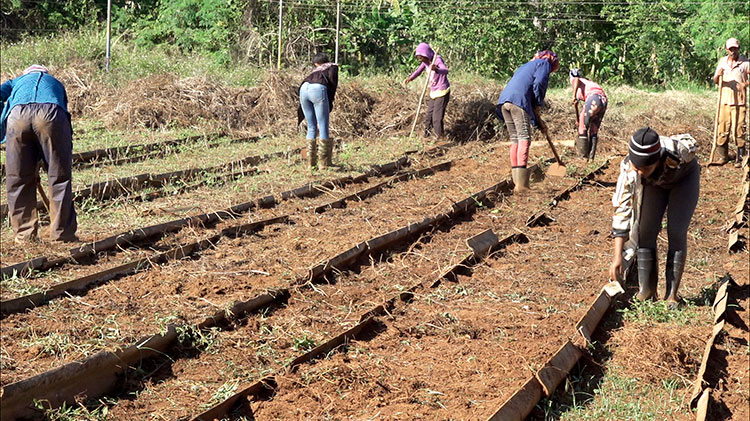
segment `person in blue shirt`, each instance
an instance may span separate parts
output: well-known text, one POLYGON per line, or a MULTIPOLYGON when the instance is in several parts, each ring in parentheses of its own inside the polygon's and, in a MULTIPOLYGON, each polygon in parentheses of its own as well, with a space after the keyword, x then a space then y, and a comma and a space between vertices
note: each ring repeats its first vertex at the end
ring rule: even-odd
POLYGON ((496 113, 500 119, 504 121, 511 139, 510 157, 515 193, 523 193, 529 190, 529 173, 527 166, 531 137, 531 125, 538 127, 544 131, 548 130, 546 124, 539 116, 539 108, 544 102, 550 74, 558 70, 559 62, 557 55, 551 51, 546 50, 537 52, 531 60, 518 68, 501 93, 496 108, 496 113))
POLYGON ((0 119, 0 134, 3 143, 7 142, 6 149, 6 186, 10 220, 17 242, 36 240, 38 235, 38 226, 36 188, 39 160, 48 168, 50 220, 50 238, 54 241, 76 241, 77 219, 73 203, 72 182, 72 129, 70 115, 67 109, 67 96, 63 84, 48 73, 44 66, 32 65, 20 76, 6 81, 0 87, 0 97, 2 104, 2 113, 0 119))

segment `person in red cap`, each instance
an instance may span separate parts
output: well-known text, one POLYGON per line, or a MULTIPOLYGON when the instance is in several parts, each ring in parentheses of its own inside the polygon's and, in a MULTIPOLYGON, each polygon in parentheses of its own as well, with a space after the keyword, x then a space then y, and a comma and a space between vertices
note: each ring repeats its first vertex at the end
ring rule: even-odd
POLYGON ((714 82, 718 84, 720 76, 723 80, 721 88, 721 102, 719 106, 718 131, 716 150, 716 159, 713 164, 723 165, 728 162, 728 150, 730 137, 734 137, 737 147, 735 166, 740 167, 743 158, 747 152, 745 144, 746 122, 746 116, 747 110, 745 92, 748 85, 748 74, 750 74, 750 62, 744 57, 739 54, 739 41, 735 38, 729 38, 726 42, 727 55, 720 59, 713 78, 714 82))
POLYGON ((700 185, 700 167, 696 158, 696 142, 689 133, 662 138, 652 129, 648 127, 637 130, 629 142, 629 152, 620 165, 620 173, 613 199, 614 213, 611 233, 614 238, 614 253, 609 275, 611 279, 620 281, 623 276, 623 270, 631 265, 635 258, 639 285, 638 300, 656 299, 658 274, 657 253, 657 238, 662 226, 663 215, 667 212, 667 229, 668 247, 666 267, 666 287, 665 298, 673 309, 679 301, 678 291, 686 261, 688 228, 698 201, 700 185))

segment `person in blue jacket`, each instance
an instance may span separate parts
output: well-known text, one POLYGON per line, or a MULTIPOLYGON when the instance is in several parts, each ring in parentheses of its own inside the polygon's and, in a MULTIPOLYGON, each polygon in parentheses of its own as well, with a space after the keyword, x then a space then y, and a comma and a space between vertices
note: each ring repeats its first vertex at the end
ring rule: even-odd
POLYGON ((515 193, 522 193, 529 190, 529 173, 527 166, 531 137, 531 125, 538 127, 544 131, 548 130, 546 124, 539 116, 539 107, 543 104, 547 89, 550 74, 558 70, 559 66, 558 56, 554 52, 546 50, 537 52, 531 60, 518 68, 501 93, 496 108, 496 113, 500 119, 504 121, 511 139, 510 157, 515 193))
POLYGON ((70 115, 67 109, 67 96, 63 84, 48 73, 44 66, 32 65, 20 76, 6 81, 0 87, 0 98, 3 106, 0 121, 0 138, 6 143, 6 186, 10 220, 17 242, 37 239, 38 227, 36 188, 39 161, 43 160, 48 169, 50 220, 50 238, 54 241, 76 241, 77 220, 73 203, 72 184, 72 129, 70 115))

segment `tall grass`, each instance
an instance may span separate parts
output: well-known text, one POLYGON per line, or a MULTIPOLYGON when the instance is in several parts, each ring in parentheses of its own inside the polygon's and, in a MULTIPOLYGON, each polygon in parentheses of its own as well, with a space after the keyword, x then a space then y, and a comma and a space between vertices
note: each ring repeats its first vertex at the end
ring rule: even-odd
POLYGON ((253 86, 262 74, 263 70, 238 63, 227 66, 221 64, 210 53, 197 51, 190 54, 181 53, 175 46, 163 44, 153 48, 140 46, 130 40, 127 33, 112 35, 110 72, 105 72, 105 31, 99 26, 90 26, 76 31, 70 31, 54 35, 27 38, 17 43, 0 43, 0 72, 5 79, 17 76, 27 67, 32 64, 42 64, 56 71, 69 67, 85 69, 96 81, 104 82, 113 86, 122 86, 128 82, 155 74, 170 73, 180 77, 211 76, 229 85, 246 86, 253 86))

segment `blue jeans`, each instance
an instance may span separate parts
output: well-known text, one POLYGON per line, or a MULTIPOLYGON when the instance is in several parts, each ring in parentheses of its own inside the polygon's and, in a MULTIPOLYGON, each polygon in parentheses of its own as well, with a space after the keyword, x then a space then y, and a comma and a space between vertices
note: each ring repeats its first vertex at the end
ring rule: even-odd
POLYGON ((329 139, 329 116, 330 110, 327 95, 327 89, 325 85, 319 84, 311 84, 305 81, 300 89, 300 98, 301 106, 307 122, 307 139, 314 139, 318 131, 320 139, 329 139))

